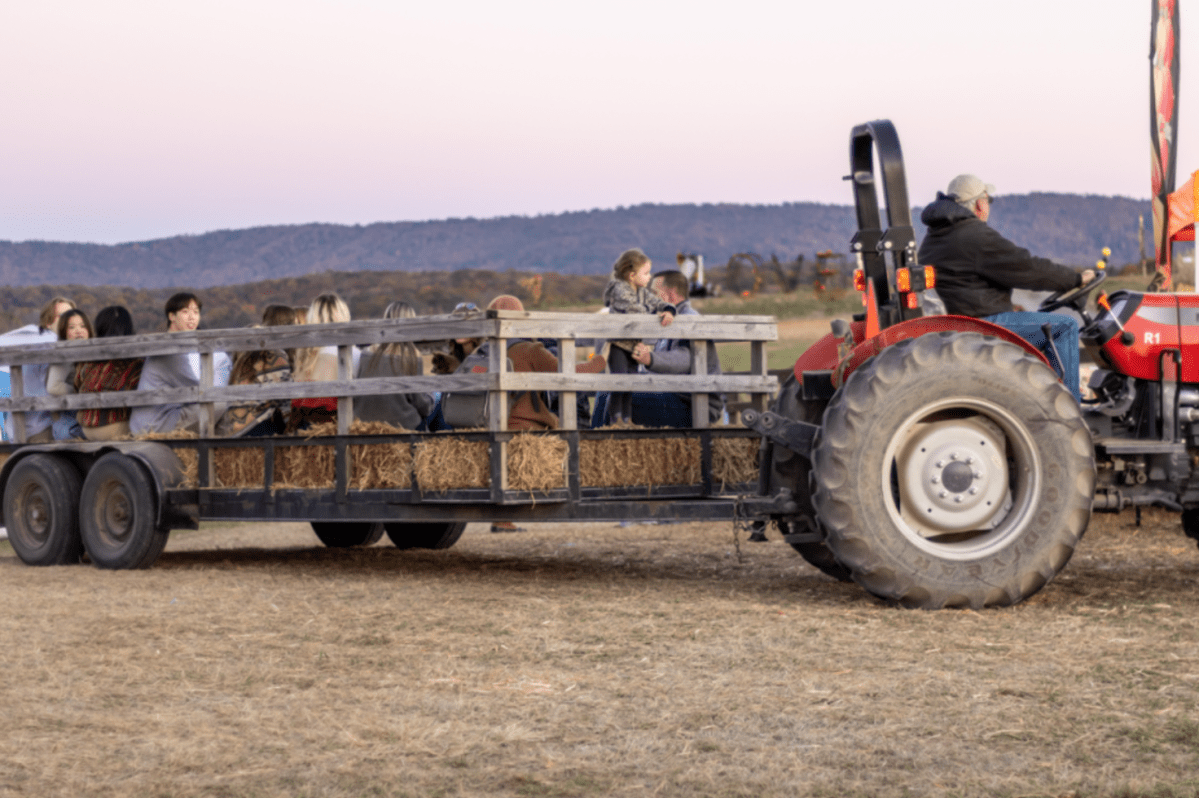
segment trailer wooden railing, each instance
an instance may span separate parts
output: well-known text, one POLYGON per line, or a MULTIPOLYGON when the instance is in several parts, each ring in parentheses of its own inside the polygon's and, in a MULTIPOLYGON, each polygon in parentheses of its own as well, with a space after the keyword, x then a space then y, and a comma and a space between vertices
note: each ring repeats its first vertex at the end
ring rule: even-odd
MULTIPOLYGON (((13 452, 26 440, 23 413, 38 410, 60 411, 167 404, 199 404, 202 413, 199 439, 169 446, 193 446, 199 453, 199 488, 215 488, 211 450, 215 447, 257 446, 267 450, 264 488, 270 490, 275 447, 286 445, 334 445, 336 461, 336 495, 344 501, 350 468, 348 446, 361 440, 350 435, 354 397, 395 392, 490 392, 488 432, 452 433, 490 441, 490 489, 450 493, 444 500, 481 500, 496 504, 529 501, 508 489, 506 448, 515 433, 507 430, 508 396, 511 392, 550 391, 559 393, 559 429, 550 433, 566 437, 569 448, 569 484, 559 499, 578 499, 583 495, 578 484, 578 441, 598 433, 577 428, 576 393, 610 391, 684 393, 692 395, 693 431, 701 437, 705 464, 709 461, 713 436, 754 436, 743 428, 709 429, 708 396, 715 393, 751 395, 751 405, 763 410, 779 383, 767 370, 766 344, 777 339, 777 324, 772 316, 682 316, 664 328, 654 316, 498 311, 410 319, 157 334, 0 348, 0 363, 11 367, 13 396, 0 399, 0 410, 14 414, 14 442, 3 448, 13 452), (22 396, 22 368, 35 364, 67 363, 191 353, 200 354, 201 371, 199 387, 30 397, 22 396), (352 348, 392 342, 432 343, 465 338, 489 340, 490 368, 489 373, 353 379, 352 348), (337 436, 313 441, 298 436, 246 439, 214 437, 216 405, 337 396, 337 436), (213 386, 215 353, 337 346, 339 379, 332 381, 213 386), (692 339, 692 374, 575 374, 578 339, 692 339), (506 344, 515 338, 557 341, 560 370, 557 374, 506 371, 506 344), (751 372, 709 376, 705 342, 750 342, 751 372)), ((371 442, 394 439, 414 442, 435 433, 413 433, 409 435, 369 436, 371 442)), ((663 434, 629 431, 609 433, 620 436, 663 434)))

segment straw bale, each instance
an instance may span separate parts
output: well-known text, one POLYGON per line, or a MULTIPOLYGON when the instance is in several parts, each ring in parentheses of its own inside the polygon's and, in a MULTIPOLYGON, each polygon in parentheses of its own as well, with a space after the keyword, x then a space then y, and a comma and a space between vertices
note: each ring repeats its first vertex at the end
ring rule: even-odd
MULTIPOLYGON (((581 441, 579 456, 580 484, 589 487, 676 485, 696 484, 702 481, 701 462, 701 446, 698 437, 682 433, 677 435, 639 439, 614 439, 581 441)), ((611 425, 606 429, 639 429, 638 425, 626 424, 611 425)))
MULTIPOLYGON (((184 478, 180 488, 195 488, 198 484, 199 469, 198 464, 198 452, 192 448, 177 447, 172 449, 181 462, 184 478)), ((196 433, 184 430, 176 430, 168 433, 151 433, 135 436, 135 440, 186 440, 198 438, 196 433)))
POLYGON ((567 487, 567 479, 569 447, 563 438, 532 433, 521 433, 508 444, 508 485, 515 490, 536 491, 567 487))
POLYGON ((430 439, 417 442, 413 468, 421 491, 443 492, 450 489, 480 487, 488 487, 490 483, 489 443, 485 441, 467 441, 451 435, 436 435, 430 439))
POLYGON ((718 438, 713 440, 712 451, 712 479, 721 485, 721 489, 728 484, 756 482, 759 475, 758 461, 760 445, 760 438, 718 438))
MULTIPOLYGON (((413 482, 411 478, 413 458, 410 444, 403 442, 354 445, 350 447, 353 470, 350 487, 356 489, 409 488, 413 482)), ((384 422, 355 421, 351 426, 351 434, 399 434, 413 432, 384 422)))
MULTIPOLYGON (((351 471, 349 485, 350 489, 406 488, 411 485, 412 455, 407 442, 350 445, 351 471)), ((282 446, 277 448, 273 488, 332 488, 335 483, 335 449, 331 446, 282 446)), ((217 446, 213 451, 217 488, 262 488, 265 480, 265 454, 262 448, 217 446)), ((182 462, 185 478, 182 487, 196 487, 198 483, 198 452, 189 448, 176 448, 175 452, 182 462)), ((411 431, 381 422, 355 421, 350 430, 352 435, 401 434, 411 431)), ((137 440, 169 440, 196 439, 194 432, 176 431, 171 433, 155 433, 139 436, 137 440)), ((336 423, 315 425, 306 431, 308 438, 337 435, 336 423)))
MULTIPOLYGON (((408 443, 359 444, 350 446, 351 470, 348 487, 352 489, 406 488, 411 485, 412 457, 408 443)), ((276 476, 274 487, 331 488, 335 485, 335 449, 331 446, 279 447, 276 451, 276 476)), ((351 435, 384 434, 399 434, 411 431, 381 422, 355 421, 350 428, 351 435)), ((305 431, 307 439, 337 435, 337 426, 335 422, 314 425, 305 431)))
POLYGON ((265 454, 262 448, 216 448, 214 452, 214 457, 217 486, 225 488, 262 488, 264 483, 265 469, 265 454))

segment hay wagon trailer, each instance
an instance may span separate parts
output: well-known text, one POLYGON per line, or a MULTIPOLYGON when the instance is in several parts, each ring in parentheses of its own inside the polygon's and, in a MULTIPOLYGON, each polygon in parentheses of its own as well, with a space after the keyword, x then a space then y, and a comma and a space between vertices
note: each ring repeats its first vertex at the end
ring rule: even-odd
POLYGON ((797 512, 788 491, 759 496, 755 480, 732 483, 713 471, 713 451, 730 445, 752 451, 759 434, 740 426, 708 426, 707 398, 710 393, 749 394, 752 407, 763 411, 778 382, 766 367, 765 344, 778 336, 772 316, 683 316, 664 329, 653 316, 489 311, 483 313, 323 325, 168 333, 0 348, 0 361, 12 370, 12 397, 0 400, 0 410, 13 413, 13 441, 0 446, 7 458, 0 471, 4 518, 14 550, 29 565, 77 562, 85 550, 93 565, 109 568, 148 567, 161 552, 171 529, 195 529, 200 520, 309 522, 326 546, 351 546, 376 542, 384 531, 399 548, 448 548, 470 521, 769 520, 797 512), (199 388, 76 394, 60 397, 23 397, 21 371, 30 365, 200 353, 199 388), (201 418, 198 438, 26 444, 24 412, 198 403, 201 418), (487 392, 489 417, 487 429, 431 433, 352 434, 354 397, 393 392, 455 392, 487 392), (463 338, 488 339, 490 358, 488 373, 353 379, 352 348, 386 342, 441 342, 463 338), (694 427, 682 430, 578 429, 576 393, 610 390, 691 393, 694 427), (219 404, 338 396, 337 425, 323 434, 258 438, 219 438, 212 435, 219 404), (337 346, 339 379, 325 382, 213 387, 213 353, 337 346), (577 339, 664 338, 695 340, 691 375, 575 374, 577 339), (686 482, 628 468, 627 483, 585 484, 589 457, 609 446, 634 446, 672 440, 677 457, 697 459, 686 482), (545 434, 507 431, 508 394, 531 390, 558 393, 561 428, 545 434), (550 448, 562 462, 553 484, 525 485, 513 478, 512 451, 527 451, 534 438, 561 441, 550 448), (559 373, 510 372, 504 354, 513 338, 558 341, 559 373), (748 373, 708 375, 705 341, 749 341, 752 367, 748 373), (436 485, 439 467, 473 449, 482 477, 464 485, 436 485), (297 470, 325 462, 324 477, 296 479, 297 470), (362 466, 373 451, 390 464, 386 469, 362 466))

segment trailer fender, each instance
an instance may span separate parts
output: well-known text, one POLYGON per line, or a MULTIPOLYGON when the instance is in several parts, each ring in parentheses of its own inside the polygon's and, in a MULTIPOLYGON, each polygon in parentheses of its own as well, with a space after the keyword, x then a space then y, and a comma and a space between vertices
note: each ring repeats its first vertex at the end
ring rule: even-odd
POLYGON ((181 487, 186 479, 182 462, 170 447, 154 441, 106 441, 26 445, 14 452, 0 468, 0 497, 3 493, 15 464, 29 455, 40 452, 67 458, 85 475, 94 462, 109 452, 116 451, 135 459, 145 466, 150 475, 155 492, 154 497, 157 525, 175 528, 196 528, 196 514, 184 508, 170 508, 163 500, 165 491, 181 487))

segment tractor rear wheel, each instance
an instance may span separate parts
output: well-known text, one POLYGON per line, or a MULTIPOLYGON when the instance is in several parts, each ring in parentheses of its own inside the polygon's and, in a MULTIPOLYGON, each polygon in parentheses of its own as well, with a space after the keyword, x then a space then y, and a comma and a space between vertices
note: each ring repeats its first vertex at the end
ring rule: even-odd
POLYGON ((979 607, 1014 604, 1035 593, 1065 566, 1089 522, 1095 477, 1092 442, 1074 398, 1046 365, 1013 344, 971 333, 944 332, 904 340, 888 348, 853 372, 831 401, 814 445, 814 503, 836 560, 850 570, 855 580, 876 595, 912 608, 979 607))
MULTIPOLYGON (((769 480, 763 492, 767 494, 780 487, 790 488, 800 511, 795 515, 779 520, 778 525, 782 534, 820 532, 815 509, 812 504, 809 486, 811 467, 808 459, 764 437, 764 477, 769 480)), ((772 408, 774 412, 788 419, 819 424, 828 402, 821 400, 805 400, 800 397, 798 383, 793 373, 784 383, 772 408)), ((851 581, 851 572, 837 562, 831 550, 822 541, 790 544, 810 565, 839 581, 851 581)))

